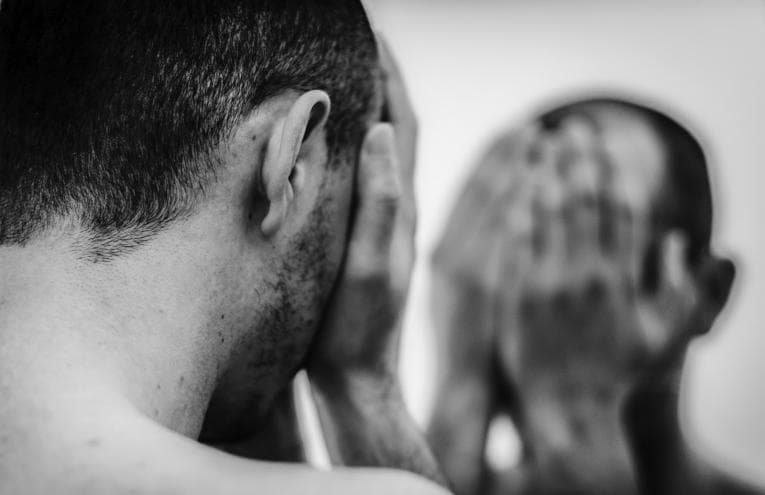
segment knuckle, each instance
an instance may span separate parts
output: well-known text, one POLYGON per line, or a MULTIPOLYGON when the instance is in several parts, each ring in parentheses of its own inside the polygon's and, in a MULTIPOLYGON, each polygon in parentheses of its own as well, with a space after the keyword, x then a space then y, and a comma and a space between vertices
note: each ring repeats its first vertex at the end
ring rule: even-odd
POLYGON ((402 195, 402 187, 394 166, 390 165, 390 169, 380 174, 369 183, 369 192, 375 201, 388 202, 386 201, 398 202, 402 195))
POLYGON ((396 207, 401 200, 403 193, 401 185, 395 176, 392 176, 378 184, 377 194, 380 201, 393 203, 396 207))

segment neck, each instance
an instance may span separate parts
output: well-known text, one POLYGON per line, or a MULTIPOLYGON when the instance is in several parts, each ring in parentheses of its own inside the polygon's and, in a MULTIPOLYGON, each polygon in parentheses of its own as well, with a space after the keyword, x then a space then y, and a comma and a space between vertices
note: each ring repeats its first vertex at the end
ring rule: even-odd
POLYGON ((636 479, 622 422, 622 409, 625 393, 621 388, 608 385, 580 387, 575 383, 557 384, 552 388, 534 387, 535 397, 526 399, 524 410, 533 478, 532 484, 539 493, 636 493, 636 479))
POLYGON ((636 389, 632 392, 627 404, 625 417, 634 454, 645 493, 675 493, 674 487, 684 485, 682 479, 689 476, 692 469, 692 460, 683 436, 679 419, 680 383, 684 356, 680 356, 676 364, 658 373, 645 377, 636 389))
POLYGON ((108 403, 130 404, 142 414, 179 433, 192 437, 198 434, 206 407, 216 383, 220 366, 225 360, 226 349, 210 345, 211 321, 216 320, 204 309, 210 306, 204 299, 204 280, 195 272, 193 262, 161 256, 127 256, 108 263, 95 263, 79 260, 68 247, 39 244, 0 248, 0 341, 0 378, 23 368, 25 388, 35 395, 55 402, 57 407, 73 402, 70 406, 87 408, 108 403))

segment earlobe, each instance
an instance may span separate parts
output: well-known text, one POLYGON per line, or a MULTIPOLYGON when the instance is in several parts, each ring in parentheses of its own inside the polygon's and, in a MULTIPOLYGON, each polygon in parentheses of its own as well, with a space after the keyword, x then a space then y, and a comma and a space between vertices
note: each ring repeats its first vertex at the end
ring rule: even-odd
POLYGON ((716 318, 723 309, 728 301, 735 276, 736 269, 734 263, 730 260, 713 257, 702 266, 700 276, 702 295, 700 302, 701 309, 698 333, 705 333, 710 330, 716 318))
POLYGON ((713 305, 720 311, 724 307, 728 300, 735 276, 736 269, 734 263, 728 259, 715 259, 713 272, 709 278, 709 282, 707 284, 708 298, 713 305))
POLYGON ((297 192, 301 187, 302 175, 299 169, 301 151, 308 141, 319 135, 319 131, 324 128, 330 112, 330 97, 325 91, 313 90, 300 95, 291 106, 287 114, 276 126, 268 143, 268 148, 262 170, 262 181, 269 205, 268 212, 261 224, 261 230, 265 236, 272 236, 281 228, 297 192))

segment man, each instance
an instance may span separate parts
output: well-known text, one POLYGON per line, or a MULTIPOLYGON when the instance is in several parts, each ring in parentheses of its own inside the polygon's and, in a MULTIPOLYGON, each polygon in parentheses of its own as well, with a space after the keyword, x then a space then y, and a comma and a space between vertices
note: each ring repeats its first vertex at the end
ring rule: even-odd
POLYGON ((0 493, 333 493, 443 493, 437 484, 394 469, 348 469, 322 473, 301 465, 255 462, 199 444, 198 437, 249 457, 299 461, 288 385, 300 368, 308 369, 333 460, 346 465, 400 468, 438 479, 432 458, 404 410, 395 370, 398 318, 406 293, 412 259, 414 123, 401 80, 387 54, 380 65, 376 43, 361 5, 356 0, 284 1, 4 0, 0 12, 0 414, 0 493), (383 98, 388 123, 379 123, 383 98))
POLYGON ((619 100, 597 99, 574 102, 546 113, 520 131, 498 138, 467 185, 434 258, 439 293, 433 295, 438 328, 443 328, 444 380, 430 434, 432 445, 458 494, 495 493, 703 494, 756 492, 706 464, 693 453, 683 439, 678 418, 679 379, 686 347, 692 338, 707 332, 727 299, 734 275, 733 263, 711 253, 712 204, 704 154, 696 140, 675 121, 647 107, 619 100), (517 427, 524 449, 520 465, 497 474, 488 468, 483 457, 489 423, 498 414, 509 414, 517 427))

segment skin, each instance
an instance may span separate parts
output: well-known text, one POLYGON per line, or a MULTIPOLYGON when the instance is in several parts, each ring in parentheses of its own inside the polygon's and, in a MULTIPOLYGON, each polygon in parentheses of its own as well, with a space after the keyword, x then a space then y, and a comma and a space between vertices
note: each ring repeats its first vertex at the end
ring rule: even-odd
POLYGON ((753 493, 715 469, 703 465, 685 444, 677 415, 677 394, 685 347, 694 336, 707 332, 726 300, 733 277, 733 264, 708 253, 696 268, 685 263, 686 244, 682 232, 657 230, 650 221, 651 209, 661 195, 666 167, 664 142, 642 114, 602 105, 591 108, 587 115, 569 115, 553 130, 536 123, 496 142, 471 180, 456 209, 452 229, 448 230, 434 260, 440 287, 446 287, 434 300, 435 314, 443 326, 444 383, 429 437, 457 493, 753 493), (489 421, 500 412, 512 416, 524 448, 519 466, 493 473, 486 465, 484 451, 489 421), (647 250, 656 247, 658 286, 649 288, 642 279, 647 250))
POLYGON ((396 124, 400 138, 396 141, 392 127, 381 127, 383 147, 369 146, 361 153, 378 154, 392 148, 398 158, 396 173, 383 176, 366 168, 359 169, 360 181, 368 191, 362 191, 344 269, 345 276, 338 285, 336 295, 344 304, 330 306, 307 368, 309 377, 314 385, 315 397, 322 424, 327 432, 327 445, 332 461, 344 465, 390 465, 393 459, 396 467, 420 474, 442 485, 445 481, 423 435, 407 411, 397 373, 402 311, 408 293, 411 273, 415 257, 414 237, 416 225, 414 182, 417 127, 403 80, 384 41, 382 47, 387 92, 383 118, 396 124), (349 311, 352 307, 366 308, 363 312, 349 311), (382 198, 373 203, 366 202, 368 197, 382 198))
POLYGON ((76 223, 66 218, 25 246, 0 246, 0 394, 0 493, 272 493, 446 493, 442 488, 418 475, 438 476, 430 454, 417 437, 398 397, 398 380, 390 371, 395 358, 399 319, 410 271, 414 212, 410 181, 414 163, 414 121, 397 72, 388 54, 384 54, 390 123, 372 125, 362 144, 357 166, 329 167, 325 125, 332 104, 324 91, 290 92, 274 97, 245 118, 219 146, 220 172, 190 216, 166 228, 146 244, 107 263, 92 263, 82 253, 89 239, 76 223), (251 458, 298 461, 302 456, 288 384, 299 368, 309 369, 326 435, 339 463, 370 467, 319 472, 303 465, 254 461, 199 443, 199 437, 251 458), (379 447, 372 442, 387 435, 402 442, 379 447), (378 383, 387 383, 389 394, 376 394, 378 383))

